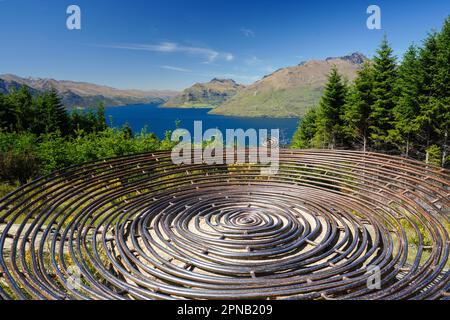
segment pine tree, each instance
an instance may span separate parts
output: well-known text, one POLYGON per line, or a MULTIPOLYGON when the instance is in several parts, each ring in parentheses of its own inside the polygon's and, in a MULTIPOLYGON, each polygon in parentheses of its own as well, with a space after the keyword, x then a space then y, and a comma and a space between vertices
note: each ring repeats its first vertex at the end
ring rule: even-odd
POLYGON ((134 135, 132 130, 128 122, 126 122, 122 127, 122 132, 123 132, 126 139, 133 139, 134 137, 134 135))
POLYGON ((313 139, 317 133, 317 113, 315 108, 308 110, 308 111, 303 118, 300 123, 298 128, 293 137, 291 144, 292 148, 300 149, 304 149, 313 147, 313 139))
POLYGON ((419 115, 417 118, 417 123, 419 127, 418 137, 422 152, 427 154, 424 158, 428 159, 428 148, 438 140, 438 130, 436 121, 439 116, 440 104, 436 94, 436 77, 438 73, 438 48, 437 33, 432 31, 428 36, 424 42, 424 44, 419 53, 419 67, 418 71, 419 81, 419 92, 418 96, 420 107, 419 115))
POLYGON ((33 101, 32 95, 27 87, 23 86, 18 90, 14 90, 6 97, 5 102, 9 107, 10 114, 14 114, 14 119, 11 124, 12 129, 19 132, 27 131, 32 125, 35 118, 34 110, 33 101))
POLYGON ((347 89, 346 85, 338 72, 336 67, 333 67, 329 76, 328 79, 323 96, 322 96, 318 112, 318 134, 320 134, 323 141, 323 147, 327 146, 333 149, 336 148, 339 142, 343 145, 342 136, 342 129, 343 123, 342 118, 346 101, 347 89))
POLYGON ((103 131, 106 129, 107 125, 106 126, 105 108, 103 103, 101 103, 97 106, 96 115, 96 130, 99 131, 103 131))
POLYGON ((53 89, 36 97, 34 102, 36 118, 31 126, 31 131, 37 134, 58 132, 66 136, 69 132, 69 116, 60 99, 56 90, 53 89))
POLYGON ((362 69, 358 71, 358 75, 354 82, 354 84, 351 88, 349 94, 347 104, 346 104, 344 117, 346 133, 352 140, 356 140, 361 145, 363 150, 366 151, 368 145, 370 133, 370 123, 369 118, 374 101, 373 92, 373 70, 371 64, 367 62, 364 65, 362 69))
POLYGON ((438 34, 434 31, 429 33, 427 37, 424 41, 424 46, 420 49, 419 56, 420 68, 418 71, 420 76, 421 98, 421 104, 426 104, 430 97, 434 97, 436 94, 436 88, 435 86, 437 82, 436 79, 439 70, 438 61, 438 34))
POLYGON ((433 145, 426 149, 426 163, 438 166, 441 166, 442 164, 441 158, 442 154, 441 149, 440 147, 436 145, 433 145))
POLYGON ((445 21, 441 30, 436 39, 436 43, 438 51, 437 56, 437 70, 435 80, 435 86, 437 95, 444 99, 450 99, 450 15, 445 21))
POLYGON ((445 166, 448 160, 450 131, 450 15, 445 21, 441 30, 437 37, 437 43, 438 51, 437 62, 438 68, 436 76, 434 79, 435 83, 436 94, 441 103, 441 109, 439 112, 437 121, 438 121, 439 144, 442 150, 442 166, 445 166))
POLYGON ((46 94, 47 111, 49 112, 48 117, 50 122, 48 128, 49 132, 54 132, 58 130, 65 136, 69 131, 69 122, 67 113, 56 90, 52 89, 51 91, 46 94))
POLYGON ((420 112, 419 95, 419 80, 418 71, 420 66, 417 55, 417 48, 413 45, 411 45, 405 54, 402 63, 398 68, 397 91, 399 94, 399 98, 393 111, 395 120, 394 129, 390 131, 390 140, 400 147, 403 151, 406 157, 408 157, 412 146, 412 142, 418 130, 417 118, 420 112))
POLYGON ((48 117, 49 113, 47 109, 46 99, 45 98, 45 94, 41 94, 35 98, 34 105, 35 112, 36 116, 31 127, 30 128, 31 132, 32 132, 38 135, 42 134, 47 133, 49 132, 48 127, 49 120, 48 117))
POLYGON ((14 124, 16 120, 16 116, 13 109, 11 107, 8 102, 7 98, 8 97, 3 94, 0 93, 0 129, 13 130, 14 130, 14 124))
POLYGON ((377 146, 383 150, 389 148, 389 132, 392 128, 393 116, 393 112, 396 102, 395 84, 397 77, 397 72, 396 59, 393 55, 393 51, 385 36, 374 58, 373 80, 374 78, 373 88, 374 104, 370 115, 371 127, 370 125, 371 137, 376 146, 377 146))

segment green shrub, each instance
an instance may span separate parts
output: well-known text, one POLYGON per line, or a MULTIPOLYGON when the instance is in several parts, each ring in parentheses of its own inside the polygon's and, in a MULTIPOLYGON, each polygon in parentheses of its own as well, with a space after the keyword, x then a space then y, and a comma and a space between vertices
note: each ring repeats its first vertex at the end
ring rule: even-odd
POLYGON ((39 160, 36 151, 36 138, 34 135, 27 133, 21 134, 1 132, 0 130, 0 179, 3 181, 13 182, 18 181, 22 184, 35 177, 39 174, 39 160))
POLYGON ((39 173, 39 161, 37 156, 34 152, 30 152, 18 153, 13 150, 9 150, 6 152, 2 152, 0 155, 0 175, 1 179, 11 182, 15 182, 17 179, 21 184, 25 184, 39 173))
POLYGON ((165 139, 161 141, 152 133, 147 133, 145 129, 136 135, 132 135, 128 129, 108 128, 100 132, 86 133, 80 129, 75 137, 63 136, 58 132, 40 135, 39 137, 30 133, 13 133, 0 131, 0 181, 12 183, 19 181, 22 185, 33 178, 50 173, 63 168, 82 163, 101 159, 165 149, 169 149, 173 144, 170 140, 170 133, 168 132, 165 139))
POLYGON ((441 150, 437 145, 433 145, 426 150, 427 154, 427 163, 430 164, 438 166, 441 166, 442 162, 442 155, 441 150))

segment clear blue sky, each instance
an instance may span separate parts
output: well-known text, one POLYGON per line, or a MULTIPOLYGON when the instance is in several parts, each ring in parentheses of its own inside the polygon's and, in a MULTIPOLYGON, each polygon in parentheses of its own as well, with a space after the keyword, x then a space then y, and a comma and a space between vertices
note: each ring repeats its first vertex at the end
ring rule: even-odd
POLYGON ((214 0, 113 0, 0 0, 0 27, 2 39, 0 49, 0 73, 13 73, 21 76, 46 77, 92 82, 122 88, 155 89, 182 89, 195 83, 207 81, 214 77, 234 78, 238 82, 249 83, 281 67, 295 65, 303 60, 344 55, 357 50, 371 57, 385 32, 397 55, 401 56, 411 42, 419 43, 432 28, 439 29, 446 16, 450 14, 450 0, 398 0, 380 1, 348 0, 334 1, 316 0, 312 1, 214 0), (366 26, 366 8, 372 4, 380 5, 382 12, 382 30, 369 30, 366 26), (82 29, 70 31, 66 27, 66 9, 72 3, 81 7, 82 29))

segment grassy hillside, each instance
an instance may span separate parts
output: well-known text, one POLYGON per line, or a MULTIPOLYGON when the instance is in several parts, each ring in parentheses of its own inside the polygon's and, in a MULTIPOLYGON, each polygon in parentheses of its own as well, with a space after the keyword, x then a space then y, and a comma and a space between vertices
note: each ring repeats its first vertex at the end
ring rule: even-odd
POLYGON ((277 90, 273 89, 252 94, 242 93, 237 95, 228 101, 226 105, 218 107, 210 111, 211 114, 252 117, 259 117, 263 116, 270 117, 297 117, 303 115, 308 109, 317 104, 323 91, 323 88, 302 87, 304 88, 290 88, 277 90))

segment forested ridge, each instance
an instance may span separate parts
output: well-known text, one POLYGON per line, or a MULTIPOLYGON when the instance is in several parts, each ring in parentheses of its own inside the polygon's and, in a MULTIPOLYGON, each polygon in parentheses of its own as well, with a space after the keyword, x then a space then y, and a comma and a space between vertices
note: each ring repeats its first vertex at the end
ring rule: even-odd
POLYGON ((318 106, 309 110, 301 122, 292 142, 292 148, 313 148, 350 149, 381 152, 409 157, 444 167, 449 167, 450 95, 450 17, 448 17, 439 32, 432 31, 420 46, 412 44, 408 49, 399 64, 386 37, 382 41, 372 61, 366 62, 353 83, 349 84, 338 72, 336 68, 331 71, 325 91, 318 106))

